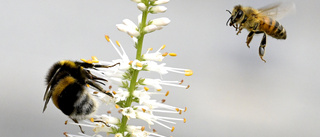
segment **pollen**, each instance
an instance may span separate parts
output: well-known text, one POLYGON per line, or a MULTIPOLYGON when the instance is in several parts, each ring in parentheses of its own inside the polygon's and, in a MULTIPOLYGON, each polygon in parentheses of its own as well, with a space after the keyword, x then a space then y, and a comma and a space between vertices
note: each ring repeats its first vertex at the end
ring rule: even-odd
POLYGON ((169 91, 167 91, 165 95, 166 96, 170 95, 169 94, 169 91))
POLYGON ((90 118, 90 121, 93 122, 94 122, 94 118, 90 118))
POLYGON ((161 91, 161 89, 156 89, 157 91, 161 91))
POLYGON ((119 41, 116 41, 116 43, 120 48, 121 43, 120 45, 119 41))
POLYGON ((142 64, 139 62, 137 62, 136 65, 138 67, 142 67, 142 64))
POLYGON ((175 53, 169 53, 170 56, 177 56, 177 54, 175 53))
POLYGON ((193 71, 189 69, 187 70, 185 70, 185 76, 189 76, 193 75, 193 71))
POLYGON ((184 118, 184 123, 186 123, 186 118, 184 118))
POLYGON ((185 107, 184 112, 188 111, 187 110, 187 107, 185 107))
POLYGON ((168 52, 166 52, 161 55, 164 57, 168 55, 168 52))
POLYGON ((144 131, 145 130, 145 126, 142 126, 141 129, 141 131, 144 131))
POLYGON ((120 107, 120 106, 116 104, 115 106, 118 110, 120 107))
POLYGON ((144 87, 145 91, 148 91, 150 89, 148 87, 144 87))
POLYGON ((172 133, 175 129, 174 125, 171 130, 172 133))
POLYGON ((161 50, 163 50, 166 46, 167 45, 162 45, 161 50))
POLYGON ((110 42, 110 37, 107 35, 105 35, 106 40, 109 42, 110 42))

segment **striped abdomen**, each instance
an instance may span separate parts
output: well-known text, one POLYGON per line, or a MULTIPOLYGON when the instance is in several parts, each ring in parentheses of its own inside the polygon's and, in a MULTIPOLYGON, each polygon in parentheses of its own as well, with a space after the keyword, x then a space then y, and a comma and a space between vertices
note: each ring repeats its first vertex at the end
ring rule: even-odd
POLYGON ((272 19, 272 18, 267 17, 263 17, 261 21, 260 22, 259 30, 266 32, 267 34, 277 39, 286 39, 286 31, 282 25, 277 21, 272 19))

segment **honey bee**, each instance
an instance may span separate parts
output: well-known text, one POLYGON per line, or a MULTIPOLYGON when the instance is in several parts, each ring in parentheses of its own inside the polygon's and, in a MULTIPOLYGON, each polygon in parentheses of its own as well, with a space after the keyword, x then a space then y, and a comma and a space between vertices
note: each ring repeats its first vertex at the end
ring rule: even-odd
POLYGON ((263 37, 260 44, 259 51, 259 55, 262 61, 266 62, 267 61, 263 59, 265 53, 266 43, 266 35, 268 35, 272 37, 277 39, 281 39, 285 40, 287 38, 287 34, 285 29, 284 28, 279 22, 274 19, 275 17, 280 16, 279 12, 283 12, 280 14, 289 13, 287 12, 293 8, 294 8, 294 4, 286 5, 286 7, 283 7, 281 3, 278 3, 266 6, 259 9, 255 9, 251 7, 246 7, 239 5, 235 6, 232 12, 231 13, 228 9, 227 11, 231 14, 231 17, 227 20, 226 25, 233 26, 236 30, 238 35, 244 27, 246 29, 249 31, 246 42, 249 49, 250 47, 249 45, 255 33, 256 34, 263 34, 263 37))
MULTIPOLYGON (((87 85, 89 85, 97 90, 106 94, 111 97, 114 95, 106 91, 96 83, 104 84, 100 81, 108 81, 104 79, 91 74, 87 68, 107 68, 115 66, 120 63, 109 66, 89 64, 89 63, 66 60, 62 60, 54 64, 49 71, 47 75, 46 80, 47 87, 44 96, 43 100, 45 101, 43 112, 46 110, 48 102, 51 98, 55 106, 76 123, 78 123, 78 120, 82 120, 90 118, 94 113, 97 109, 97 104, 95 100, 92 96, 87 90, 87 85)), ((80 126, 79 125, 81 132, 85 133, 80 126)))

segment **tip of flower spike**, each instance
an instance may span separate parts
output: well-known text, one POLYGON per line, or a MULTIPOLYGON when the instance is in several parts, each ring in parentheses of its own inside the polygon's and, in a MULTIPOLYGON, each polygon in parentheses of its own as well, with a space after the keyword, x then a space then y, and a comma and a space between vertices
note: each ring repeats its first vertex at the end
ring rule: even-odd
POLYGON ((110 42, 110 37, 107 35, 105 35, 106 40, 109 42, 110 42))
POLYGON ((189 76, 193 75, 193 71, 189 69, 187 70, 185 70, 185 76, 189 76))
POLYGON ((169 94, 169 91, 167 91, 165 95, 166 96, 170 95, 169 94))
POLYGON ((116 41, 116 43, 120 48, 121 43, 120 45, 119 41, 116 41))
POLYGON ((174 125, 171 130, 172 133, 175 129, 174 125))
POLYGON ((168 55, 168 52, 166 52, 161 55, 164 57, 168 55))
POLYGON ((177 56, 177 54, 175 53, 169 53, 170 56, 177 56))
POLYGON ((186 118, 184 118, 184 123, 186 123, 186 118))
POLYGON ((145 126, 142 126, 141 129, 141 131, 144 131, 145 130, 145 126))
POLYGON ((145 91, 148 91, 150 89, 148 87, 144 87, 145 91))
POLYGON ((90 118, 90 121, 93 122, 94 122, 94 118, 90 118))
POLYGON ((167 45, 163 45, 161 48, 162 51, 166 46, 167 45))

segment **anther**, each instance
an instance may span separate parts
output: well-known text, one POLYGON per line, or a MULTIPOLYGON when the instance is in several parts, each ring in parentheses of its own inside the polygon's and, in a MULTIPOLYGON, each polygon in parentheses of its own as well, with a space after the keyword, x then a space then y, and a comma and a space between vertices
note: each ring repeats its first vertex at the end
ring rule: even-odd
POLYGON ((111 92, 115 95, 118 94, 114 91, 111 92))
POLYGON ((142 126, 141 129, 141 131, 144 131, 145 130, 145 126, 142 126))
POLYGON ((170 56, 177 56, 177 54, 175 53, 169 53, 170 56))
POLYGON ((66 135, 64 136, 68 137, 67 132, 64 132, 63 135, 66 135))
POLYGON ((171 130, 172 133, 175 129, 174 125, 171 130))
POLYGON ((161 50, 163 50, 166 46, 167 45, 162 45, 161 50))
POLYGON ((179 84, 181 85, 184 81, 185 80, 181 80, 181 82, 179 84))
POLYGON ((154 49, 152 48, 148 48, 148 51, 152 51, 154 49))
POLYGON ((146 109, 142 108, 142 111, 145 112, 146 112, 146 109))
POLYGON ((161 91, 161 89, 156 89, 157 91, 161 91))
POLYGON ((154 128, 153 131, 154 133, 157 132, 154 128))
POLYGON ((106 40, 109 42, 110 42, 110 37, 107 35, 105 35, 106 40))
POLYGON ((67 119, 65 122, 65 125, 67 125, 68 121, 67 119))
POLYGON ((129 65, 133 65, 132 64, 133 61, 130 61, 129 64, 129 65))
POLYGON ((169 94, 169 91, 167 91, 165 95, 166 96, 170 95, 169 94))
POLYGON ((112 114, 111 113, 110 109, 109 111, 107 111, 108 114, 112 114))
POLYGON ((120 48, 120 44, 119 41, 116 41, 116 43, 120 48))
POLYGON ((167 100, 164 99, 163 98, 161 102, 163 103, 167 100))
POLYGON ((115 106, 118 110, 120 107, 120 106, 116 104, 115 106))
POLYGON ((185 76, 189 76, 193 75, 193 71, 189 69, 187 70, 185 70, 185 76))
POLYGON ((150 89, 148 87, 144 87, 145 91, 148 91, 150 89))
POLYGON ((186 123, 186 118, 184 118, 184 123, 186 123))
POLYGON ((188 111, 187 110, 187 107, 185 107, 184 112, 188 111))
POLYGON ((137 62, 136 65, 138 67, 142 67, 142 64, 139 62, 137 62))
POLYGON ((191 86, 189 85, 185 88, 187 89, 191 86))
POLYGON ((168 55, 168 52, 166 52, 161 55, 164 57, 168 55))
POLYGON ((176 108, 176 111, 179 112, 181 110, 178 108, 176 108))
POLYGON ((93 122, 94 122, 94 118, 90 118, 90 121, 93 122))

